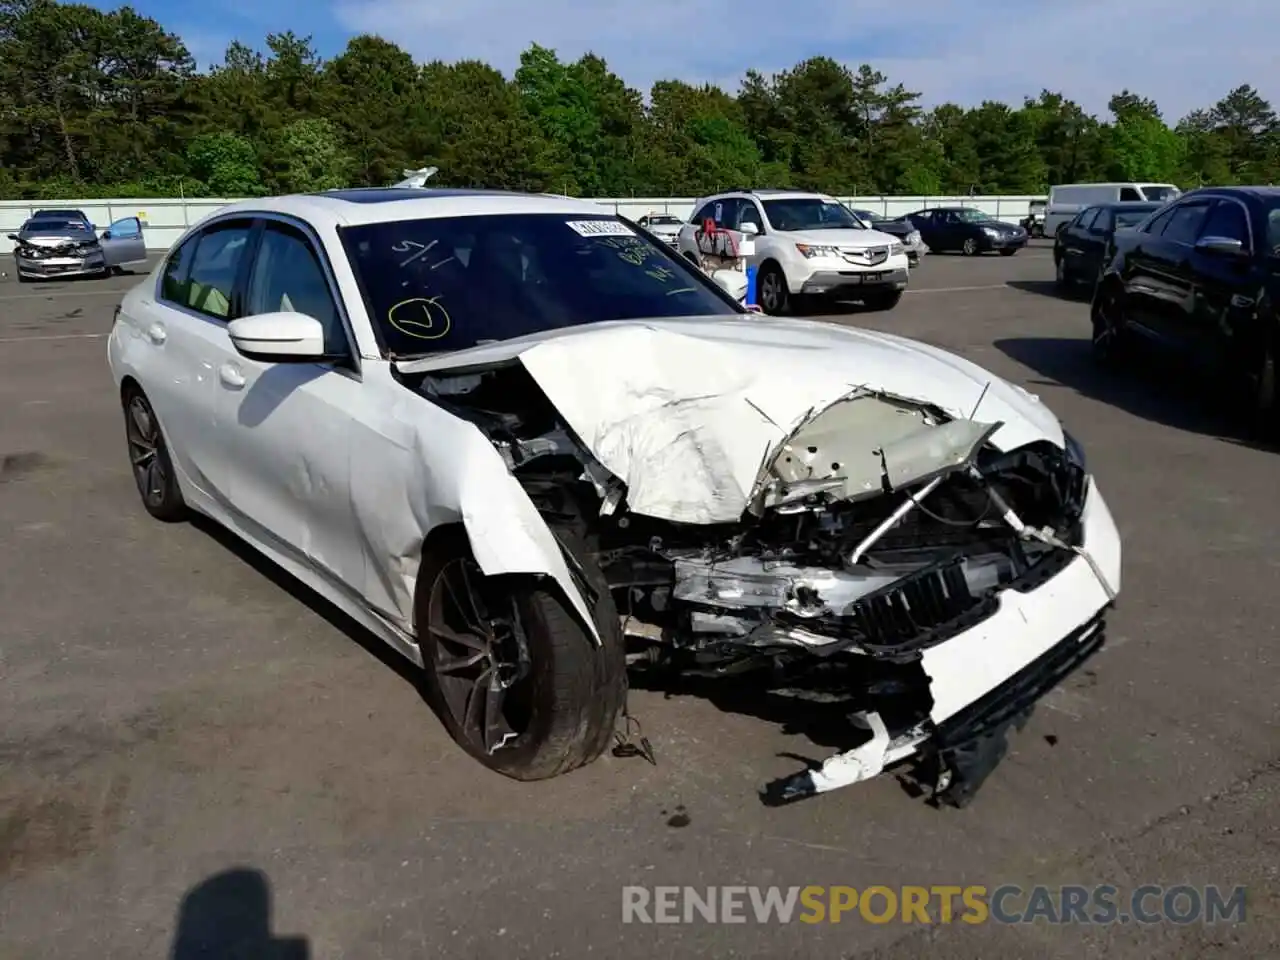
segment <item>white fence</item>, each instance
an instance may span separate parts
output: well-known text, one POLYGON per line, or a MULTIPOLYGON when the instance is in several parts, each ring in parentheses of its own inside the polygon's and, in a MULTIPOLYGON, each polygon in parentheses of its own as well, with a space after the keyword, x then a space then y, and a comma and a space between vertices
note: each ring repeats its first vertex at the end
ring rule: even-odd
MULTIPOLYGON (((75 200, 35 202, 23 201, 0 201, 0 252, 9 252, 14 244, 7 238, 38 208, 68 208, 81 210, 101 229, 121 218, 136 217, 142 219, 148 249, 165 250, 191 225, 233 200, 229 199, 193 199, 156 198, 148 199, 75 200)), ((923 208, 951 205, 971 206, 1003 220, 1016 221, 1027 215, 1030 202, 1045 197, 1028 195, 1022 196, 951 197, 947 196, 847 197, 840 198, 855 209, 865 209, 895 217, 923 208)), ((686 219, 694 213, 695 198, 605 198, 595 202, 633 219, 651 213, 667 213, 686 219)))

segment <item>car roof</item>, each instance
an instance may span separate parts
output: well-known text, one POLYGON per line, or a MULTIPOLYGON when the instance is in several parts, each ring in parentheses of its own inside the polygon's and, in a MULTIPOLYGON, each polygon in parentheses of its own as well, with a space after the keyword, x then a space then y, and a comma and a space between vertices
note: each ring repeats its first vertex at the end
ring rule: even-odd
POLYGON ((242 200, 219 209, 218 216, 236 213, 272 212, 297 216, 314 225, 351 226, 363 224, 443 217, 524 213, 576 214, 586 216, 617 215, 609 208, 591 201, 547 194, 532 194, 493 190, 387 187, 383 188, 360 188, 242 200))
POLYGON ((766 188, 762 189, 746 188, 723 191, 706 196, 698 201, 698 205, 720 198, 739 196, 754 196, 771 199, 790 199, 815 198, 834 201, 836 198, 829 194, 813 191, 778 188, 766 188))
POLYGON ((1133 210, 1158 209, 1166 205, 1166 201, 1116 201, 1090 205, 1085 209, 1133 210))
POLYGON ((1219 186, 1198 188, 1182 195, 1179 199, 1184 199, 1195 196, 1248 197, 1267 203, 1273 203, 1280 200, 1280 187, 1274 186, 1255 185, 1253 186, 1219 186))

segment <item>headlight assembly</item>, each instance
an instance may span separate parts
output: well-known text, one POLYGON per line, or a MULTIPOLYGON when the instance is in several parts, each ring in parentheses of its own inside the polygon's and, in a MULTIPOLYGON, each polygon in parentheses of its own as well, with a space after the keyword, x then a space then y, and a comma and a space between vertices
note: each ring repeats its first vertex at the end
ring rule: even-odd
POLYGON ((1081 443, 1068 431, 1064 427, 1063 431, 1065 452, 1069 461, 1087 473, 1087 464, 1085 451, 1081 443))

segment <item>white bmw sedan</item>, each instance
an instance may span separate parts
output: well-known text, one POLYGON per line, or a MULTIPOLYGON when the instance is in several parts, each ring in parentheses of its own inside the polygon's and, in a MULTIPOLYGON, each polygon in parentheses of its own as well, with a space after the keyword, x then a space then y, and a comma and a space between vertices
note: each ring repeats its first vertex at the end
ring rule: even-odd
POLYGON ((901 338, 808 321, 758 317, 670 249, 593 203, 547 196, 398 187, 244 201, 224 208, 189 230, 151 274, 123 299, 109 341, 109 359, 124 413, 128 449, 142 503, 155 518, 173 522, 196 510, 220 522, 420 665, 451 736, 484 765, 520 780, 550 777, 591 761, 614 741, 630 669, 717 676, 753 674, 761 690, 838 705, 851 720, 850 749, 763 790, 767 802, 787 802, 870 777, 910 757, 936 773, 935 790, 954 803, 965 804, 1002 756, 1005 740, 1040 697, 1103 644, 1103 617, 1120 590, 1120 538, 1079 446, 1035 397, 957 357, 901 338))

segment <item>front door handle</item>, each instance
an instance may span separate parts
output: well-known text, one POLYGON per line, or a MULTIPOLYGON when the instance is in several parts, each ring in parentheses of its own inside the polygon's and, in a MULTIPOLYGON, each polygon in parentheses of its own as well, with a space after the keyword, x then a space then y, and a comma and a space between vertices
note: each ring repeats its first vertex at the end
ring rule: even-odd
POLYGON ((150 325, 147 329, 146 334, 149 340, 155 344, 159 345, 164 343, 167 337, 167 332, 163 324, 157 322, 150 325))
POLYGON ((218 372, 219 378, 222 384, 228 388, 237 389, 243 387, 246 381, 244 375, 237 365, 230 363, 225 363, 219 366, 218 372))

